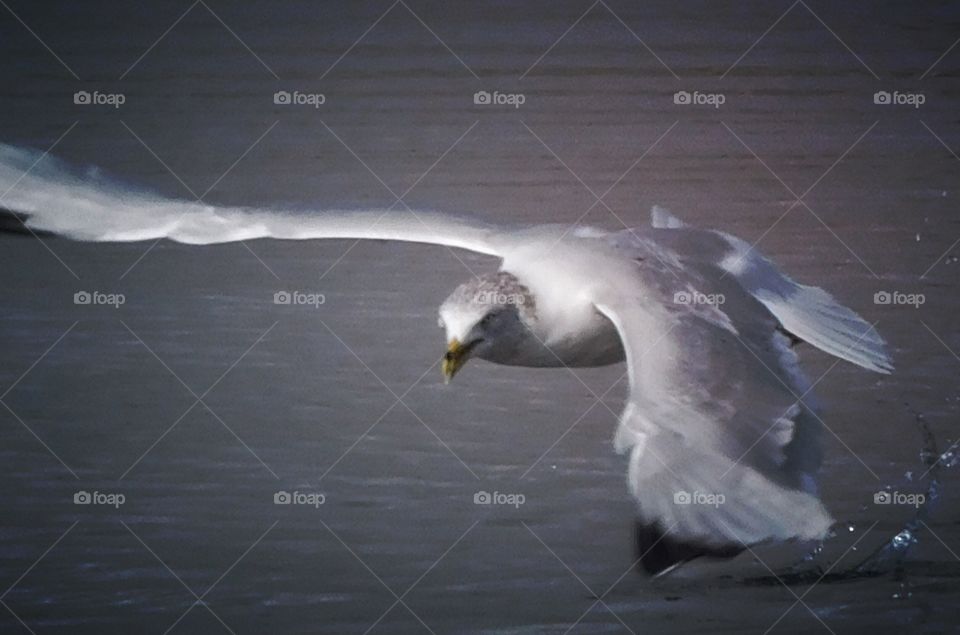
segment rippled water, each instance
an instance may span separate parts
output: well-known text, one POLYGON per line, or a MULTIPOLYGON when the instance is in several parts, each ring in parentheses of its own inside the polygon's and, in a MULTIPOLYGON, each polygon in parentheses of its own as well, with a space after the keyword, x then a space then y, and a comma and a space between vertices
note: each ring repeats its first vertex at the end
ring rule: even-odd
POLYGON ((12 2, 0 13, 1 141, 47 149, 65 133, 53 153, 174 196, 260 206, 428 208, 470 213, 499 222, 582 222, 610 228, 644 224, 651 204, 665 205, 692 223, 722 228, 754 242, 800 280, 824 286, 869 319, 892 344, 898 372, 881 378, 807 350, 803 357, 831 426, 821 489, 839 525, 826 544, 765 547, 726 563, 696 562, 654 582, 631 571, 633 509, 610 440, 626 387, 620 382, 592 409, 624 369, 532 370, 472 364, 448 387, 433 366, 442 348, 435 308, 456 283, 497 263, 475 255, 413 245, 257 242, 200 248, 172 244, 90 245, 0 237, 2 400, 0 623, 4 632, 359 632, 519 633, 583 632, 786 632, 942 632, 954 629, 960 546, 956 507, 958 246, 958 47, 937 60, 955 41, 960 16, 949 4, 837 7, 824 3, 746 3, 722 9, 706 3, 369 3, 165 3, 154 6, 12 2), (120 308, 76 306, 72 294, 83 290, 125 294, 120 308), (279 289, 325 294, 319 308, 274 305, 279 289), (125 95, 122 107, 74 105, 77 90, 125 95), (326 96, 320 108, 273 104, 277 90, 326 96), (927 507, 873 504, 882 491, 926 495, 927 507), (922 107, 874 104, 876 91, 925 95, 922 107), (479 90, 525 96, 521 107, 473 104, 479 90), (921 307, 874 304, 881 291, 925 294, 921 307), (320 506, 273 504, 280 491, 325 494, 320 506), (125 496, 121 506, 73 504, 79 490, 125 496), (523 506, 473 504, 480 490, 524 496, 523 506), (674 104, 680 91, 725 96, 721 107, 674 104))

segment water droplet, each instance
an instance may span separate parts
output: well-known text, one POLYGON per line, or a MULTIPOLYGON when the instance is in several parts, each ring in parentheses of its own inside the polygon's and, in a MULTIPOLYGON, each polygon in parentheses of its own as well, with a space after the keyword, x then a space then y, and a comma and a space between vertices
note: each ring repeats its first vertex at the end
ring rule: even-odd
POLYGON ((910 591, 907 583, 900 583, 899 588, 897 592, 892 595, 893 599, 901 599, 908 598, 912 597, 912 591, 910 591))
POLYGON ((950 449, 943 453, 940 457, 940 464, 946 468, 950 468, 955 466, 960 463, 960 459, 954 449, 950 449))
POLYGON ((892 538, 892 543, 893 547, 898 550, 904 550, 910 546, 915 540, 914 535, 907 529, 905 529, 892 538))

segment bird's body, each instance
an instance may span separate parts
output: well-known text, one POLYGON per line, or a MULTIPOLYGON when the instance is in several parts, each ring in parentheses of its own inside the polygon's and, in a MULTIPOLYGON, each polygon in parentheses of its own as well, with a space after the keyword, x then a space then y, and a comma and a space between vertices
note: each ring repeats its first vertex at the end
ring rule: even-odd
POLYGON ((358 238, 406 240, 464 248, 501 258, 501 270, 464 282, 443 302, 438 313, 449 344, 442 368, 448 380, 472 357, 502 364, 533 367, 596 366, 626 361, 629 391, 615 438, 615 448, 628 456, 628 487, 639 505, 641 561, 653 572, 702 554, 728 555, 752 544, 775 540, 823 538, 833 522, 816 495, 815 476, 820 459, 818 438, 823 425, 791 344, 798 339, 870 370, 886 373, 893 370, 883 342, 870 325, 819 288, 797 284, 743 240, 721 232, 688 227, 661 208, 654 208, 651 226, 623 231, 556 225, 502 228, 426 212, 402 218, 383 212, 334 212, 300 215, 173 201, 74 173, 57 163, 39 165, 35 154, 0 144, 0 188, 15 219, 31 232, 46 231, 80 240, 125 241, 167 238, 197 245, 267 237, 283 239, 358 238))

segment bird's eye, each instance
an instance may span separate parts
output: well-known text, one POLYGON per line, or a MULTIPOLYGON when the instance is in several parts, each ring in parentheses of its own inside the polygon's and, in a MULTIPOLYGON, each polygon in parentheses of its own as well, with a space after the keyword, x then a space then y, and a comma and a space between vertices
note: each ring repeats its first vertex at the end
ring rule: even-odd
POLYGON ((489 313, 484 316, 480 321, 480 326, 485 327, 489 325, 492 321, 494 317, 492 313, 489 313))

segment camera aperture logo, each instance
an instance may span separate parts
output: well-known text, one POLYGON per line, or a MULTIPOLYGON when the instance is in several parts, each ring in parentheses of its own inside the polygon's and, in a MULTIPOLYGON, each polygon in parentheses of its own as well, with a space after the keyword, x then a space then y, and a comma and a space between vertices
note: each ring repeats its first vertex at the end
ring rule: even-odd
POLYGON ((881 90, 874 93, 873 100, 874 104, 879 105, 904 105, 911 106, 917 109, 925 103, 926 98, 924 93, 908 93, 897 91, 890 92, 881 90))
POLYGON ((679 291, 674 293, 674 303, 685 305, 707 305, 718 306, 725 303, 725 296, 722 294, 705 294, 694 290, 692 291, 679 291))
POLYGON ((125 495, 121 493, 109 493, 96 491, 92 492, 81 490, 74 493, 73 498, 73 503, 77 505, 105 505, 112 506, 117 509, 126 502, 125 495))
POLYGON ((878 291, 874 296, 874 303, 877 305, 912 306, 917 309, 926 302, 925 294, 919 293, 905 293, 898 291, 878 291))
POLYGON ((503 493, 496 491, 492 493, 482 490, 476 492, 473 497, 474 504, 479 505, 509 505, 517 509, 526 502, 525 495, 518 493, 503 493))
POLYGON ((688 105, 711 106, 717 109, 727 101, 724 93, 706 93, 698 91, 690 92, 681 90, 674 93, 673 98, 674 104, 681 105, 688 105))
POLYGON ((525 103, 526 99, 525 95, 521 93, 502 93, 498 91, 490 92, 481 90, 474 93, 473 102, 476 105, 509 105, 517 109, 525 103))
POLYGON ((98 91, 89 92, 89 91, 82 90, 74 93, 73 98, 74 105, 102 105, 111 106, 118 110, 126 101, 126 96, 122 93, 102 93, 98 91))
POLYGON ((302 492, 296 491, 290 492, 281 490, 274 493, 273 498, 274 505, 301 505, 314 507, 315 509, 324 504, 326 500, 325 494, 314 492, 302 492))
POLYGON ((684 490, 681 490, 674 493, 674 504, 679 505, 707 505, 717 507, 725 503, 725 495, 721 493, 710 493, 695 491, 691 493, 684 490))
POLYGON ((126 302, 125 295, 121 293, 105 293, 98 291, 77 291, 72 298, 75 305, 90 305, 97 306, 101 305, 112 306, 117 309, 126 302))
POLYGON ((319 93, 304 93, 297 91, 291 92, 282 90, 274 93, 273 101, 275 105, 301 105, 311 106, 317 109, 326 102, 325 94, 319 93))
POLYGON ((918 508, 926 502, 926 496, 922 493, 904 493, 896 491, 878 491, 873 496, 874 504, 881 505, 909 505, 918 508))
POLYGON ((316 308, 325 303, 325 296, 321 293, 312 293, 297 291, 276 291, 273 297, 273 303, 277 305, 306 306, 312 306, 316 308))

